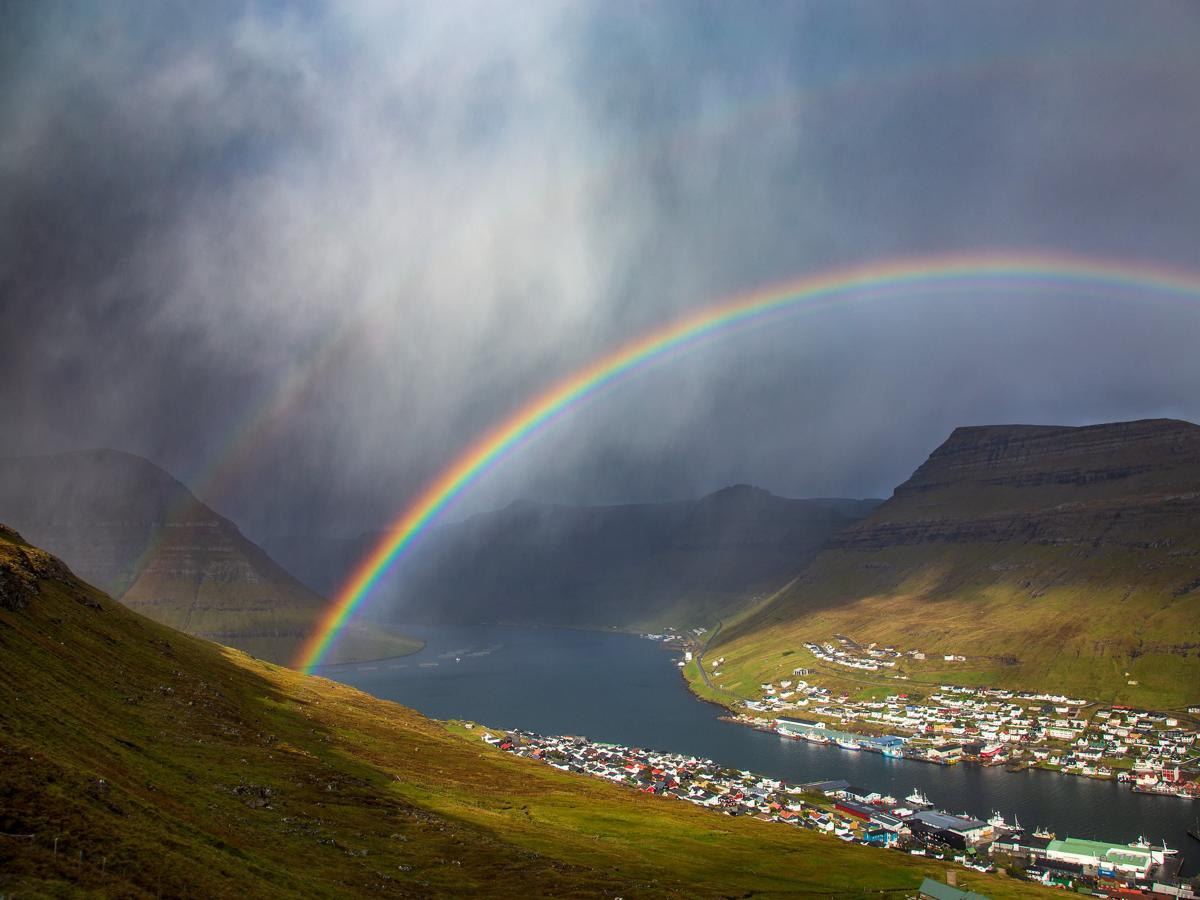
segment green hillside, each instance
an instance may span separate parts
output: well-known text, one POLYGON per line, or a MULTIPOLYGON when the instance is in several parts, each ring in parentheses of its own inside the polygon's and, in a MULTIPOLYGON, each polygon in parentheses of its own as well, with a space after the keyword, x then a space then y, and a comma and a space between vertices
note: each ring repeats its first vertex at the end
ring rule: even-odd
MULTIPOLYGON (((0 460, 0 515, 34 542, 51 550, 87 579, 145 615, 183 631, 222 642, 275 662, 289 662, 327 604, 324 598, 295 579, 259 547, 242 535, 237 526, 199 501, 182 483, 145 459, 118 451, 99 450, 0 460)), ((419 648, 420 642, 381 629, 356 626, 335 649, 331 661, 358 660, 403 655, 419 648)))
MULTIPOLYGON (((470 892, 504 896, 724 896, 800 894, 843 897, 913 889, 925 874, 944 877, 945 865, 744 818, 730 818, 499 754, 471 735, 332 682, 295 673, 171 630, 130 611, 74 578, 61 563, 0 528, 0 892, 16 896, 108 896, 301 897, 462 895, 470 892)), ((994 898, 1039 896, 1044 892, 1023 883, 959 870, 959 881, 994 898)))
MULTIPOLYGON (((965 663, 911 662, 904 669, 914 681, 994 684, 1031 689, 1052 689, 1108 701, 1172 708, 1200 701, 1200 427, 1184 422, 1157 420, 1077 428, 1010 426, 958 429, 887 502, 864 520, 846 530, 782 592, 747 615, 726 623, 715 649, 727 658, 725 684, 744 693, 804 660, 803 642, 827 640, 838 634, 924 652, 927 656, 964 655, 965 663)), ((852 680, 873 680, 857 673, 852 680)))

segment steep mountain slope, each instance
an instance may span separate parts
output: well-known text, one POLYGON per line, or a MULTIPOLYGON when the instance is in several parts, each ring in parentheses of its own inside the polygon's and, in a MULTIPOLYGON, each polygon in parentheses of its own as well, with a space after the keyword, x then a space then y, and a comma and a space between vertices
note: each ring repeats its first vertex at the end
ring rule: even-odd
MULTIPOLYGON (((324 599, 292 577, 230 522, 197 500, 185 486, 145 459, 118 451, 102 450, 0 460, 0 514, 35 542, 52 550, 87 578, 146 615, 181 630, 230 644, 275 661, 288 661, 326 604, 324 599)), ((361 629, 339 650, 343 659, 398 655, 416 648, 415 642, 361 629)))
MULTIPOLYGON (((775 590, 793 576, 839 531, 866 514, 877 500, 791 500, 740 484, 695 501, 583 507, 521 502, 437 530, 408 556, 392 581, 378 590, 380 598, 397 597, 393 613, 400 621, 497 621, 621 627, 711 622, 760 593, 775 590)), ((373 535, 354 543, 329 542, 323 558, 312 539, 267 541, 271 551, 313 585, 328 588, 375 539, 373 535)))
POLYGON ((1003 426, 960 428, 872 515, 841 533, 790 587, 720 635, 725 656, 780 666, 780 653, 807 641, 846 633, 861 641, 883 641, 934 652, 968 655, 970 664, 953 669, 958 680, 985 680, 1062 689, 1108 699, 1173 705, 1200 699, 1200 427, 1181 421, 1153 420, 1082 427, 1003 426))
MULTIPOLYGON (((794 892, 848 897, 913 890, 925 874, 944 879, 945 865, 744 818, 731 818, 500 754, 470 736, 349 688, 277 667, 173 631, 132 612, 74 578, 64 565, 0 526, 0 812, 0 891, 7 896, 339 897, 352 896, 724 896, 794 892)), ((1043 896, 1030 885, 959 870, 960 881, 994 898, 1043 896)))

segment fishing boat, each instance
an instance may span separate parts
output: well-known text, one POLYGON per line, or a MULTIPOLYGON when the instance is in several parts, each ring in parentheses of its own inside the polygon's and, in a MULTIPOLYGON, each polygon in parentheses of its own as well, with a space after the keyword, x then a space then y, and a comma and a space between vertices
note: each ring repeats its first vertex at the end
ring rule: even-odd
POLYGON ((1002 829, 1011 829, 1011 827, 999 812, 1000 811, 994 811, 991 817, 987 820, 987 824, 991 825, 993 828, 1002 829))
POLYGON ((914 789, 912 793, 905 798, 906 802, 918 807, 930 807, 934 804, 918 789, 914 789))
POLYGON ((862 749, 862 745, 854 740, 840 738, 836 740, 836 745, 843 749, 857 751, 862 749))
POLYGON ((803 739, 809 742, 819 744, 828 744, 833 742, 828 736, 820 734, 814 731, 807 731, 802 734, 803 739))
POLYGON ((1039 828, 1032 833, 1034 837, 1052 840, 1056 838, 1056 833, 1039 827, 1039 828))

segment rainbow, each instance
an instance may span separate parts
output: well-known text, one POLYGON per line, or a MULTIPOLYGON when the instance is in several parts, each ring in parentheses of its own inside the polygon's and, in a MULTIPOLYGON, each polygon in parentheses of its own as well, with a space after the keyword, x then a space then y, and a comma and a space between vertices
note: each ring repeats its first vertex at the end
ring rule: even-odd
POLYGON ((308 673, 318 666, 331 645, 386 572, 454 499, 539 431, 586 400, 657 363, 664 362, 720 336, 782 316, 844 302, 919 292, 1005 288, 1069 289, 1090 294, 1115 291, 1200 300, 1200 274, 1170 269, 1164 266, 1035 253, 953 255, 894 260, 814 275, 727 299, 655 329, 575 371, 529 401, 485 433, 447 466, 400 514, 374 549, 359 562, 299 651, 294 665, 308 673))
MULTIPOLYGON (((817 72, 805 86, 787 88, 746 101, 742 99, 706 111, 704 116, 651 135, 632 156, 605 154, 576 173, 571 185, 618 182, 656 158, 671 159, 688 153, 694 145, 763 128, 776 121, 786 121, 809 104, 826 102, 851 103, 856 96, 884 89, 914 91, 950 78, 985 79, 1088 63, 1099 65, 1157 65, 1153 53, 1131 57, 1124 46, 1109 47, 1090 43, 1069 44, 1057 43, 1032 53, 1014 56, 1007 53, 929 58, 861 73, 817 72)), ((183 478, 197 498, 218 509, 244 478, 259 451, 278 438, 303 406, 315 386, 351 352, 361 334, 373 325, 370 313, 349 318, 331 330, 302 363, 239 415, 226 437, 213 448, 206 464, 183 478)), ((157 543, 147 544, 135 571, 157 551, 157 543)), ((532 191, 526 202, 537 204, 546 196, 532 191)), ((555 182, 555 196, 563 192, 564 186, 555 182)))

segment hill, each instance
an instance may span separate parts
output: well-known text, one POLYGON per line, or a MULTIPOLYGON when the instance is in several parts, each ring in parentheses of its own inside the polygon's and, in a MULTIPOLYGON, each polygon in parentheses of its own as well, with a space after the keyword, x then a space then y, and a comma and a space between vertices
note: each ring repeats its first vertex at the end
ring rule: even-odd
POLYGON ((839 634, 939 654, 965 655, 966 664, 927 668, 926 679, 1061 690, 1103 700, 1173 707, 1200 699, 1200 427, 1176 420, 1150 420, 1083 427, 998 426, 959 428, 871 515, 843 532, 785 590, 721 632, 719 646, 746 685, 755 684, 799 658, 782 659, 783 652, 839 634))
MULTIPOLYGON (((118 451, 97 450, 0 460, 0 514, 33 541, 62 557, 79 573, 145 615, 186 632, 217 640, 277 662, 289 661, 327 603, 320 595, 301 584, 238 530, 237 526, 200 502, 184 485, 146 459, 118 451)), ((419 646, 416 642, 377 630, 359 628, 337 651, 341 660, 401 655, 419 646)))
MULTIPOLYGON (((333 682, 298 674, 172 630, 128 610, 74 577, 64 565, 0 526, 0 835, 0 891, 12 896, 100 896, 309 897, 454 895, 691 897, 801 893, 848 897, 914 890, 924 875, 944 878, 945 863, 843 843, 833 838, 743 817, 731 818, 497 753, 473 736, 333 682)), ((1043 896, 1029 884, 958 870, 959 880, 996 899, 1043 896)))
MULTIPOLYGON (((563 506, 523 501, 438 529, 414 549, 378 596, 398 598, 388 613, 400 621, 468 622, 495 621, 581 626, 647 627, 710 623, 762 593, 774 591, 795 575, 834 535, 869 512, 879 501, 835 499, 798 500, 779 497, 759 488, 737 484, 695 501, 597 506, 563 506)), ((342 573, 378 539, 374 534, 353 542, 279 538, 265 543, 285 564, 317 589, 333 590, 342 573)))

